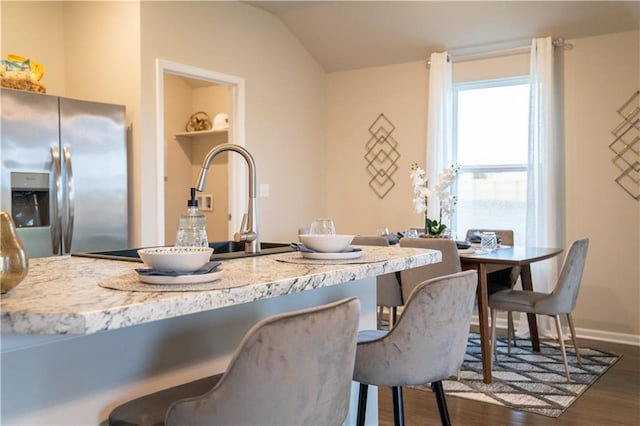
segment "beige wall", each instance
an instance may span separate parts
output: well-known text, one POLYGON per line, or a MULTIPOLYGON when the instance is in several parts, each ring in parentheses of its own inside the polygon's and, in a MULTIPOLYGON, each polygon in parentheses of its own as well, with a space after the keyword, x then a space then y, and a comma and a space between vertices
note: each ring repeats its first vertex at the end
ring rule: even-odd
MULTIPOLYGON (((289 240, 295 238, 297 227, 324 213, 325 199, 325 96, 324 72, 278 20, 269 14, 238 2, 146 2, 141 5, 142 63, 142 147, 145 159, 154 159, 156 154, 155 79, 155 62, 157 58, 244 78, 246 85, 246 146, 256 158, 258 184, 270 185, 270 197, 258 199, 258 214, 262 240, 289 240)), ((142 194, 142 244, 153 244, 156 240, 155 230, 157 226, 155 186, 156 164, 150 161, 142 164, 143 188, 147 189, 142 194)))
MULTIPOLYGON (((640 328, 639 214, 640 204, 620 189, 614 181, 618 172, 611 162, 612 154, 607 145, 613 140, 610 132, 620 121, 615 111, 640 85, 640 59, 638 31, 573 40, 574 50, 564 51, 564 107, 566 146, 566 240, 571 241, 585 234, 591 238, 589 257, 579 301, 574 316, 577 326, 595 337, 617 338, 638 343, 640 328)), ((428 72, 423 61, 329 74, 327 95, 329 115, 327 141, 329 164, 327 210, 344 232, 369 233, 384 225, 395 231, 420 223, 421 217, 413 212, 408 172, 411 161, 424 163, 428 72), (365 170, 364 146, 368 138, 367 129, 381 111, 396 125, 395 136, 401 156, 394 179, 397 185, 382 201, 366 186, 369 178, 365 170)), ((528 54, 510 58, 496 58, 454 64, 455 81, 502 77, 511 73, 528 73, 528 54)))
POLYGON ((327 182, 327 214, 335 219, 337 232, 371 234, 381 227, 387 227, 392 230, 400 230, 412 226, 421 226, 420 216, 414 213, 411 202, 412 194, 409 177, 411 163, 415 161, 424 165, 426 133, 425 120, 426 114, 428 78, 424 61, 329 74, 327 95, 328 109, 327 142, 328 169, 327 182), (371 136, 368 129, 382 112, 396 128, 391 135, 398 143, 399 158, 397 171, 391 177, 396 184, 383 200, 369 187, 371 176, 366 172, 365 147, 371 136))
POLYGON ((624 192, 614 181, 620 171, 612 164, 613 154, 608 147, 614 138, 610 131, 622 121, 615 111, 640 87, 640 49, 638 31, 574 40, 574 49, 565 53, 565 99, 567 210, 567 239, 571 240, 587 234, 590 238, 589 256, 579 302, 574 316, 579 327, 640 335, 640 274, 638 256, 640 250, 639 219, 640 204, 624 192))
POLYGON ((1 1, 0 6, 2 17, 1 56, 3 60, 11 53, 31 58, 45 66, 45 74, 41 81, 46 88, 48 93, 55 95, 66 95, 65 69, 64 28, 64 8, 62 2, 19 2, 1 1), (38 31, 28 29, 38 28, 38 31))

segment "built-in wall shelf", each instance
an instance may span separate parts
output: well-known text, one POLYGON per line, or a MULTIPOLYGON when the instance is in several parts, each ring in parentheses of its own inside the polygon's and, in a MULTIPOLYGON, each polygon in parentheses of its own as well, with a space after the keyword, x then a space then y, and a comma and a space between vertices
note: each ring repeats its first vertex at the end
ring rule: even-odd
POLYGON ((220 134, 226 134, 228 133, 228 129, 210 129, 208 130, 188 132, 182 132, 174 133, 174 137, 178 138, 183 137, 192 138, 192 137, 209 135, 220 134))

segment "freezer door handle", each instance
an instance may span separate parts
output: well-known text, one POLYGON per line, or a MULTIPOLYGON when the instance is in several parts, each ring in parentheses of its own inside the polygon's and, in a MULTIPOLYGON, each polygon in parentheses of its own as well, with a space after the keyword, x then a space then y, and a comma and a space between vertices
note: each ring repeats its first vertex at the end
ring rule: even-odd
POLYGON ((64 237, 64 247, 65 253, 70 253, 72 243, 74 219, 74 208, 75 200, 74 185, 71 155, 70 148, 66 145, 63 150, 66 172, 66 185, 67 213, 67 224, 64 237))
POLYGON ((53 191, 51 215, 51 236, 52 250, 54 255, 60 254, 59 253, 61 239, 62 217, 61 210, 62 196, 61 169, 59 152, 57 146, 51 145, 51 151, 52 163, 53 191))

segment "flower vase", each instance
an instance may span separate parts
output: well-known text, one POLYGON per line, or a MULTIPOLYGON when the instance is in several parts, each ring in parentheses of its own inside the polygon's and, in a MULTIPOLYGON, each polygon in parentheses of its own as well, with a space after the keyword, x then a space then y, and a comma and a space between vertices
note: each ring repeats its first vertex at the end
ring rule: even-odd
POLYGON ((425 232, 423 236, 425 238, 449 238, 449 231, 447 227, 440 221, 432 220, 425 216, 425 232), (432 229, 437 229, 441 231, 437 233, 431 233, 428 231, 432 229))

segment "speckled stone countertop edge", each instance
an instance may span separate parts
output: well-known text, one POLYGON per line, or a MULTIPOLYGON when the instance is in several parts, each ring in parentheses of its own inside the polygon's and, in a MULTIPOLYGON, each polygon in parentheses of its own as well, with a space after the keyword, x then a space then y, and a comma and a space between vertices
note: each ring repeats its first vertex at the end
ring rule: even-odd
POLYGON ((275 255, 230 260, 223 262, 222 288, 214 290, 179 292, 134 292, 109 289, 98 286, 99 281, 132 273, 141 263, 65 256, 30 259, 29 273, 23 282, 0 298, 0 317, 2 334, 88 334, 186 315, 329 286, 426 265, 442 261, 439 251, 412 248, 363 246, 367 254, 385 260, 371 263, 353 264, 296 264, 279 261, 275 255))

